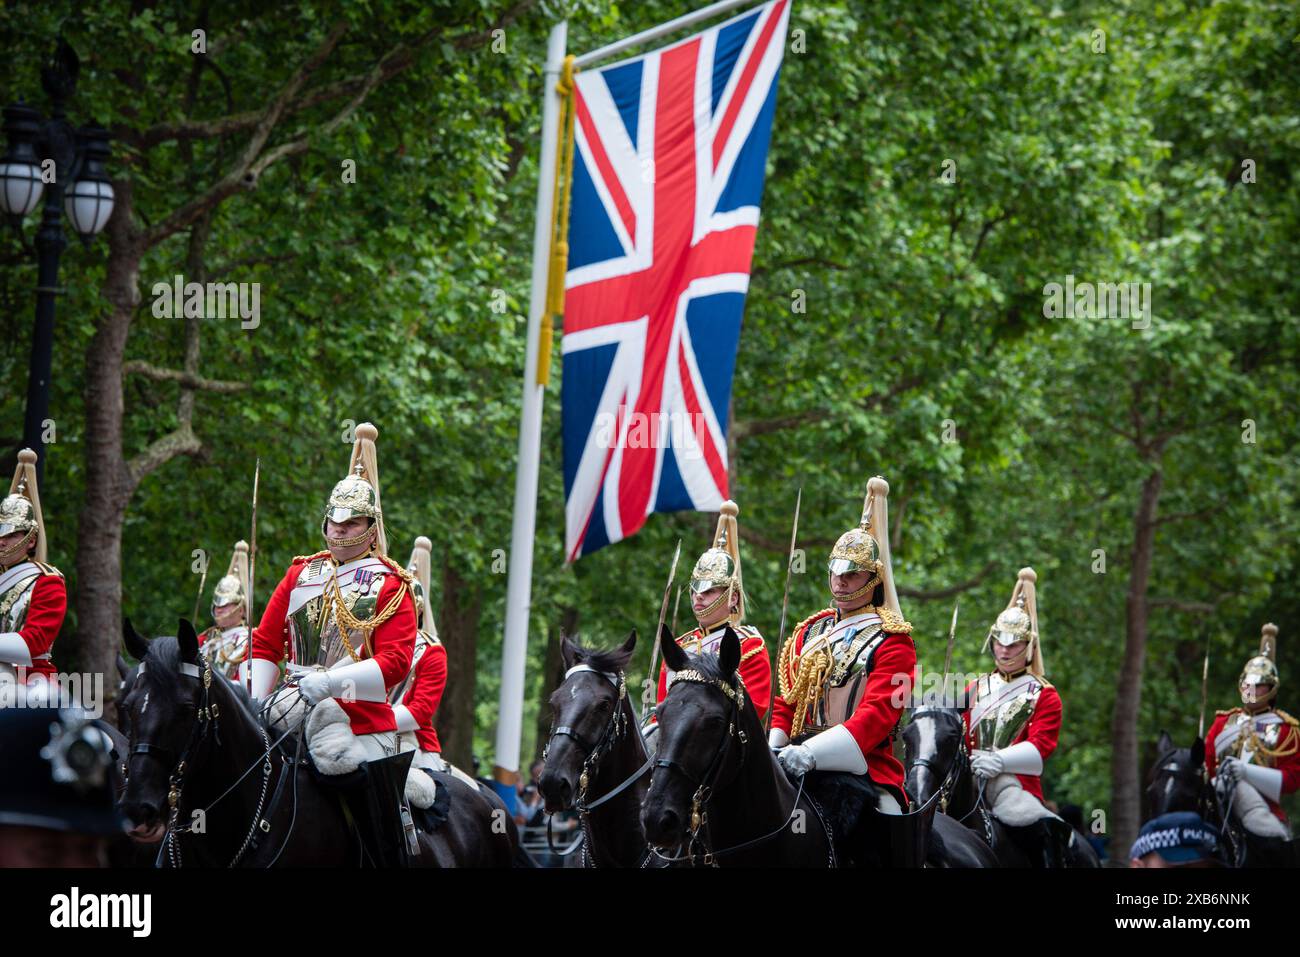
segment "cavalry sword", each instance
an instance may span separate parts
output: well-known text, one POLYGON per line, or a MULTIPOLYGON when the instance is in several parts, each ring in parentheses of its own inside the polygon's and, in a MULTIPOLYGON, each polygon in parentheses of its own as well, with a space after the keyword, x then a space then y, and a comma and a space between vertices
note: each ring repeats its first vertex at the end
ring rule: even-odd
POLYGON ((657 628, 654 632, 649 670, 645 679, 640 720, 644 723, 647 711, 655 696, 657 688, 657 674, 655 670, 661 633, 666 619, 668 601, 671 594, 680 555, 682 540, 679 538, 663 595, 657 628))
POLYGON ((957 624, 960 598, 958 597, 955 602, 944 662, 943 674, 942 707, 950 707, 947 695, 951 665, 955 641, 955 631, 957 624))
POLYGON ((257 502, 260 473, 260 456, 256 459, 252 503, 252 512, 250 538, 249 573, 248 593, 246 597, 247 605, 247 619, 248 635, 245 654, 246 686, 251 698, 252 692, 252 667, 251 663, 252 653, 254 618, 253 590, 255 578, 255 565, 257 552, 256 537, 257 502))
MULTIPOLYGON (((789 591, 791 582, 793 561, 797 538, 802 490, 801 485, 798 490, 792 527, 790 547, 787 557, 787 571, 785 581, 781 614, 774 651, 772 655, 770 685, 773 700, 778 686, 777 676, 778 664, 787 616, 789 591)), ((773 708, 770 700, 765 723, 765 730, 770 730, 772 718, 773 708)))

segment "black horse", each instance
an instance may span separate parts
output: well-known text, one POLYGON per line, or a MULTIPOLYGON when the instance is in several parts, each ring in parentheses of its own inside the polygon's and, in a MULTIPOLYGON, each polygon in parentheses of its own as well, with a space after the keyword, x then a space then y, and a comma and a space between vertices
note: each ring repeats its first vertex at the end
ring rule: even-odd
MULTIPOLYGON (((126 649, 141 662, 120 704, 129 733, 128 773, 122 808, 132 823, 131 836, 145 842, 162 842, 158 866, 360 866, 368 861, 365 848, 349 821, 335 788, 319 783, 295 736, 271 738, 243 688, 213 673, 201 656, 194 626, 182 619, 178 636, 147 641, 126 624, 126 649)), ((450 775, 437 774, 437 782, 448 789, 451 809, 446 821, 431 834, 419 833, 420 852, 412 861, 419 866, 508 866, 521 860, 516 828, 500 801, 450 775)))
POLYGON ((664 663, 678 675, 658 710, 659 740, 653 775, 641 815, 646 837, 661 857, 664 849, 675 851, 669 860, 716 866, 835 866, 836 854, 830 819, 803 788, 792 785, 767 746, 762 723, 738 675, 741 642, 729 627, 716 655, 688 655, 665 629, 660 640, 664 663))
POLYGON ((1162 731, 1157 743, 1157 757, 1148 775, 1147 795, 1150 817, 1154 818, 1166 813, 1191 811, 1199 814, 1206 823, 1220 832, 1220 853, 1229 866, 1240 868, 1296 867, 1296 842, 1262 838, 1248 832, 1234 818, 1224 824, 1224 809, 1206 777, 1204 740, 1198 736, 1189 748, 1177 748, 1168 732, 1162 731))
POLYGON ((590 867, 639 867, 647 863, 648 853, 639 813, 648 787, 648 754, 639 730, 623 674, 635 648, 637 636, 634 630, 619 648, 609 651, 585 648, 565 636, 562 640, 562 656, 567 674, 550 698, 553 720, 544 755, 544 769, 539 783, 548 813, 577 808, 583 831, 583 865, 590 867))
MULTIPOLYGON (((948 843, 950 826, 945 819, 962 823, 984 841, 996 856, 997 867, 1031 867, 1032 861, 1010 831, 981 804, 979 792, 970 768, 965 742, 965 730, 960 709, 926 705, 915 709, 903 731, 906 776, 905 789, 914 806, 927 809, 936 806, 940 814, 920 814, 922 828, 932 825, 943 843, 948 843)), ((1100 861, 1094 849, 1081 835, 1072 831, 1066 858, 1067 867, 1100 867, 1100 861)), ((933 842, 932 836, 927 842, 927 859, 933 842)))

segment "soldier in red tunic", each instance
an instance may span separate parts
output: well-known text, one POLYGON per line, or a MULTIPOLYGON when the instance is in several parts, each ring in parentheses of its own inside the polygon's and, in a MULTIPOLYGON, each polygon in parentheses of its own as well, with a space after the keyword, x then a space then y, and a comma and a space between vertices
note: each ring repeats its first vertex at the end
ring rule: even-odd
POLYGON ((911 697, 917 659, 909 624, 901 618, 889 554, 887 505, 888 483, 879 475, 870 480, 861 523, 841 536, 830 553, 829 584, 834 604, 802 621, 783 645, 778 665, 779 693, 774 702, 769 744, 779 750, 779 761, 793 775, 814 770, 846 772, 867 777, 875 788, 880 813, 898 815, 906 805, 903 767, 892 752, 897 725, 911 697))
POLYGON ((19 453, 9 495, 0 500, 0 672, 19 682, 40 681, 53 678, 56 672, 51 659, 51 648, 64 620, 67 602, 66 589, 62 572, 47 563, 47 541, 40 504, 35 467, 37 456, 31 449, 23 449, 19 453))
POLYGON ((1280 678, 1275 664, 1277 627, 1271 623, 1263 625, 1260 653, 1247 662, 1238 683, 1243 707, 1218 712, 1205 740, 1206 766, 1210 781, 1218 789, 1225 808, 1231 801, 1232 813, 1249 833, 1266 839, 1289 840, 1290 832, 1286 817, 1279 803, 1282 796, 1300 789, 1300 721, 1274 705, 1280 678))
POLYGON ((273 713, 292 724, 301 714, 295 695, 314 706, 305 731, 318 769, 330 775, 354 770, 361 762, 397 754, 397 728, 388 695, 410 672, 416 637, 416 618, 410 575, 388 556, 379 495, 374 425, 358 424, 349 475, 334 486, 321 523, 327 550, 295 559, 272 595, 253 634, 252 691, 256 699, 266 698, 280 681, 280 665, 287 658, 287 674, 292 686, 277 693, 273 713))
MULTIPOLYGON (((700 556, 691 573, 690 589, 693 612, 699 624, 696 628, 676 639, 678 644, 693 653, 705 652, 716 655, 727 625, 731 625, 741 642, 740 674, 748 695, 762 719, 767 712, 770 701, 770 659, 762 636, 757 628, 742 623, 745 615, 745 598, 741 571, 736 503, 729 500, 722 503, 713 545, 700 556)), ((662 663, 658 679, 656 703, 664 700, 673 673, 662 663)))
POLYGON ((1037 618, 1034 569, 1022 568, 1007 608, 998 616, 985 641, 984 650, 992 648, 995 668, 966 687, 964 716, 973 774, 984 782, 984 797, 994 814, 1030 852, 1033 863, 1045 867, 1064 867, 1072 831, 1069 825, 1044 805, 1041 778, 1045 761, 1056 748, 1063 715, 1060 694, 1045 678, 1037 618))
POLYGON ((441 758, 441 746, 433 723, 447 682, 447 651, 438 638, 429 598, 431 583, 431 540, 421 535, 416 540, 407 568, 413 579, 418 630, 412 666, 407 678, 394 688, 389 697, 399 738, 399 750, 415 752, 407 779, 406 796, 416 808, 429 808, 433 803, 436 794, 433 780, 424 770, 446 771, 450 768, 441 758))

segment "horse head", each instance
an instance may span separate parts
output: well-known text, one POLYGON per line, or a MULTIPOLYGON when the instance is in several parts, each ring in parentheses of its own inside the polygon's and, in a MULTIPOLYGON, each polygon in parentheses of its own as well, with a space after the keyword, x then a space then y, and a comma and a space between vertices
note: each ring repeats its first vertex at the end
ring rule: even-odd
POLYGON ((632 656, 637 640, 637 633, 633 630, 618 648, 606 651, 583 647, 566 635, 562 640, 562 656, 567 674, 549 699, 554 720, 544 753, 544 768, 539 784, 548 814, 572 808, 583 785, 583 777, 592 774, 592 765, 599 761, 601 745, 611 744, 619 723, 626 718, 626 686, 622 674, 632 656))
POLYGON ((1175 811, 1201 811, 1204 786, 1202 771, 1204 766, 1205 750, 1204 741, 1198 736, 1189 748, 1176 748, 1167 732, 1162 731, 1157 744, 1157 758, 1150 771, 1147 790, 1151 817, 1175 811))
POLYGON ((728 625, 716 656, 708 654, 689 655, 665 628, 659 637, 665 665, 674 675, 666 697, 658 708, 659 736, 656 762, 641 817, 648 842, 659 847, 677 847, 693 836, 700 826, 702 809, 711 795, 726 787, 738 773, 747 748, 755 745, 768 755, 760 723, 737 672, 741 655, 739 638, 728 625))
POLYGON ((909 801, 918 806, 932 804, 936 794, 946 788, 951 789, 961 772, 960 763, 966 759, 963 747, 964 726, 959 709, 927 704, 914 710, 903 730, 906 775, 905 788, 909 801))
POLYGON ((130 746, 127 761, 127 781, 122 807, 132 824, 130 835, 140 841, 155 842, 164 833, 169 794, 179 762, 187 756, 204 719, 199 712, 207 707, 208 689, 203 676, 211 677, 200 658, 198 637, 191 623, 182 618, 177 637, 162 637, 149 641, 137 633, 128 620, 124 625, 125 646, 141 662, 118 708, 126 715, 130 746))

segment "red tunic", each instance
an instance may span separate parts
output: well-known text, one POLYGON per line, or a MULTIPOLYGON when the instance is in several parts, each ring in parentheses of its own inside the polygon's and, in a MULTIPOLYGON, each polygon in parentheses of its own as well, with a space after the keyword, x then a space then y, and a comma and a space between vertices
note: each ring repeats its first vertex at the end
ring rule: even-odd
POLYGON ((32 586, 22 626, 17 632, 27 646, 33 662, 27 669, 28 678, 40 675, 52 678, 57 674, 52 659, 37 657, 49 653, 63 623, 67 605, 66 586, 62 575, 57 573, 43 573, 38 576, 32 586))
MULTIPOLYGON (((914 643, 909 634, 888 633, 872 655, 863 694, 853 713, 844 723, 861 750, 867 762, 867 774, 874 783, 895 789, 899 794, 903 794, 904 772, 902 764, 894 755, 890 735, 901 717, 914 685, 917 660, 914 643)), ((778 694, 774 699, 772 727, 789 735, 793 722, 793 706, 778 694)), ((835 609, 827 609, 800 623, 793 636, 795 656, 801 654, 805 635, 812 624, 830 615, 838 615, 835 609)), ((795 676, 787 666, 785 678, 788 687, 793 685, 795 676)))
MULTIPOLYGON (((409 673, 414 651, 416 628, 415 607, 408 588, 396 571, 386 575, 378 596, 376 608, 384 609, 399 589, 407 590, 395 614, 377 628, 370 637, 373 655, 363 646, 358 649, 362 661, 373 656, 379 666, 386 688, 391 689, 409 673)), ((312 559, 329 553, 296 557, 267 604, 260 623, 253 633, 253 656, 279 665, 284 659, 289 636, 287 612, 291 593, 296 586, 304 565, 312 559)), ((386 701, 350 701, 336 699, 349 718, 354 735, 396 730, 392 709, 386 701)))
MULTIPOLYGON (((753 702, 761 720, 764 718, 770 705, 771 693, 771 669, 770 658, 761 635, 751 629, 744 629, 743 633, 738 630, 738 635, 741 639, 741 660, 739 672, 747 694, 753 702)), ((695 641, 703 640, 708 634, 698 627, 690 632, 676 639, 678 644, 690 650, 695 641)), ((667 667, 662 662, 659 674, 656 703, 662 703, 667 693, 667 667)))
MULTIPOLYGON (((1208 779, 1213 781, 1216 775, 1217 764, 1218 760, 1214 745, 1215 739, 1224 729, 1229 718, 1240 711, 1239 707, 1225 712, 1219 712, 1210 727, 1205 740, 1205 760, 1208 779)), ((1275 759, 1274 767, 1282 772, 1282 795, 1294 793, 1300 786, 1300 749, 1296 753, 1275 759)), ((1296 727, 1285 723, 1280 734, 1278 748, 1285 749, 1293 736, 1299 733, 1296 727)), ((1270 810, 1284 823, 1288 818, 1279 803, 1265 797, 1270 810)))
MULTIPOLYGON (((1045 768, 1047 760, 1057 747, 1062 720, 1062 699, 1053 686, 1045 684, 1041 691, 1030 720, 1011 744, 1029 740, 1039 752, 1045 768)), ((1040 775, 1017 774, 1016 776, 1024 789, 1042 802, 1044 797, 1040 775)), ((970 712, 968 707, 962 714, 968 747, 974 750, 976 746, 970 731, 969 717, 970 712)), ((972 700, 971 690, 977 682, 973 682, 966 687, 967 701, 972 700)))
POLYGON ((429 646, 416 664, 412 683, 401 701, 419 724, 415 734, 421 750, 440 754, 441 748, 433 722, 447 682, 447 655, 445 647, 439 643, 429 646))

